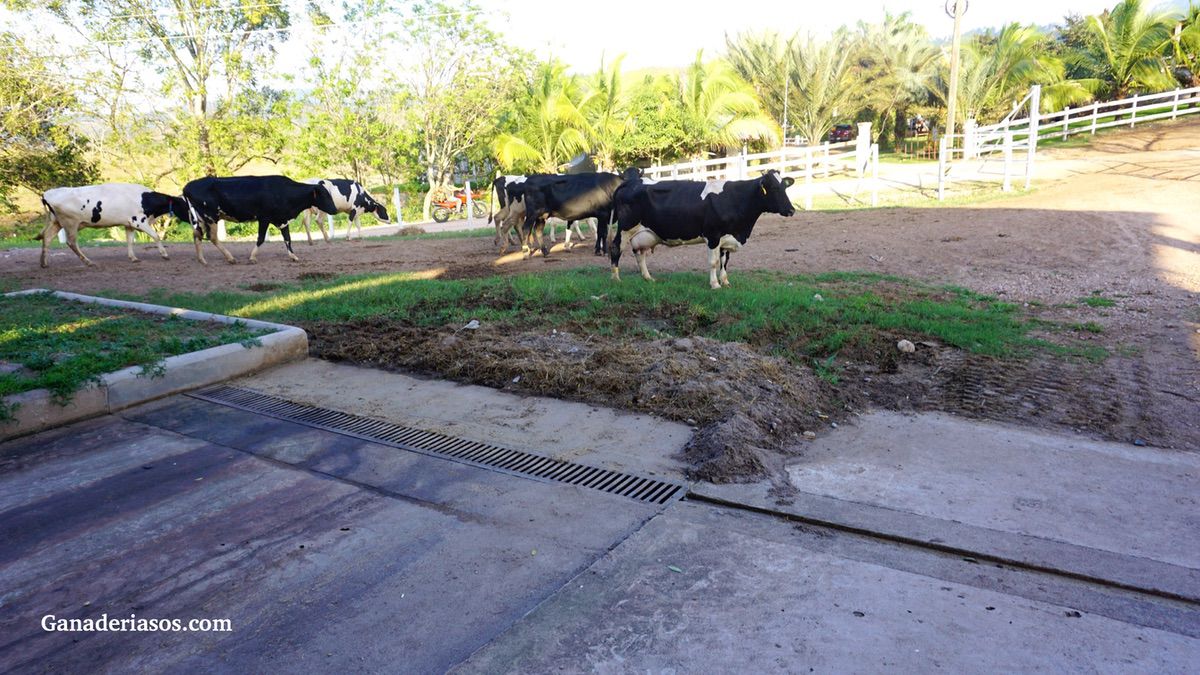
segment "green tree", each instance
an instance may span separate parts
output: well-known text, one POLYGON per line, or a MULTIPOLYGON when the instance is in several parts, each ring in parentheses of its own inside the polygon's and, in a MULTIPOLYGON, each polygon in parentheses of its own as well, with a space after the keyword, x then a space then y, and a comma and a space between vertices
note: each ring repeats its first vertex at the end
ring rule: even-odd
POLYGON ((877 113, 876 135, 881 141, 888 139, 885 130, 889 129, 896 145, 907 131, 908 108, 926 101, 934 84, 941 58, 941 51, 932 44, 923 28, 912 22, 908 12, 897 15, 886 13, 883 22, 874 24, 859 22, 857 42, 858 75, 864 95, 863 102, 877 113), (888 125, 889 117, 895 121, 888 125))
POLYGON ((628 106, 631 126, 614 148, 614 165, 624 166, 645 161, 661 164, 684 154, 688 140, 684 127, 682 106, 677 93, 677 85, 673 78, 646 76, 631 92, 628 106))
POLYGON ((139 57, 163 77, 166 100, 182 100, 169 141, 182 156, 186 173, 201 172, 208 175, 225 173, 246 160, 242 150, 255 144, 252 137, 232 133, 241 128, 256 130, 256 124, 219 119, 247 109, 238 99, 243 91, 256 89, 255 73, 262 72, 291 21, 285 4, 242 0, 227 5, 211 0, 57 0, 48 7, 58 17, 94 42, 139 45, 139 57))
POLYGON ((1155 92, 1171 88, 1176 84, 1167 67, 1164 54, 1169 48, 1177 16, 1171 12, 1147 10, 1141 0, 1122 0, 1106 16, 1092 16, 1087 19, 1092 42, 1086 48, 1075 53, 1074 61, 1082 73, 1099 82, 1105 94, 1112 99, 1126 98, 1137 91, 1155 92))
POLYGON ((566 65, 556 62, 539 64, 519 99, 519 103, 507 125, 512 131, 501 133, 493 141, 493 151, 500 165, 507 170, 552 173, 576 155, 589 149, 589 137, 592 132, 580 107, 583 96, 578 77, 566 75, 566 65))
POLYGON ((616 154, 621 144, 633 128, 633 120, 630 114, 630 93, 621 78, 621 64, 625 55, 620 55, 608 66, 602 61, 599 69, 589 82, 589 91, 579 106, 583 112, 586 119, 591 149, 599 167, 606 169, 616 169, 616 154))
POLYGON ((1184 86, 1195 86, 1200 85, 1200 5, 1193 3, 1189 3, 1188 10, 1173 32, 1171 42, 1171 60, 1176 69, 1183 68, 1188 72, 1178 72, 1176 76, 1184 86), (1184 82, 1187 74, 1191 74, 1191 82, 1184 82))
POLYGON ((77 185, 93 182, 98 178, 97 165, 87 157, 87 141, 72 130, 66 122, 77 104, 74 94, 63 86, 48 67, 45 60, 30 52, 21 38, 8 32, 0 33, 0 209, 14 212, 13 192, 18 186, 39 193, 51 187, 77 185))
MULTIPOLYGON (((1014 23, 1004 27, 999 33, 966 43, 963 47, 958 94, 957 109, 961 117, 958 124, 971 117, 981 121, 991 121, 1001 118, 1010 111, 1012 105, 1022 99, 1032 84, 1042 84, 1042 111, 1060 110, 1064 106, 1085 102, 1091 99, 1096 83, 1090 80, 1075 80, 1067 78, 1063 61, 1054 57, 1047 48, 1048 37, 1033 26, 1024 26, 1014 23)), ((944 103, 948 94, 944 71, 935 92, 944 103)))
POLYGON ((511 105, 520 81, 518 74, 528 59, 527 55, 508 46, 504 38, 487 27, 479 17, 479 8, 472 2, 452 5, 436 0, 413 4, 411 18, 405 21, 405 48, 416 65, 402 80, 411 95, 407 110, 410 122, 416 134, 430 189, 422 210, 428 218, 433 190, 451 183, 456 162, 473 155, 479 156, 496 134, 496 121, 504 117, 505 107, 511 105))
POLYGON ((677 81, 684 129, 691 144, 690 151, 695 154, 735 149, 750 141, 769 143, 779 143, 779 126, 765 111, 753 87, 737 73, 729 63, 723 60, 704 62, 702 52, 698 52, 694 61, 677 81))
POLYGON ((857 75, 852 38, 843 30, 839 30, 828 40, 820 42, 809 36, 795 36, 788 42, 789 76, 789 118, 792 126, 811 142, 816 143, 825 138, 839 116, 844 119, 852 118, 863 106, 861 83, 857 75))

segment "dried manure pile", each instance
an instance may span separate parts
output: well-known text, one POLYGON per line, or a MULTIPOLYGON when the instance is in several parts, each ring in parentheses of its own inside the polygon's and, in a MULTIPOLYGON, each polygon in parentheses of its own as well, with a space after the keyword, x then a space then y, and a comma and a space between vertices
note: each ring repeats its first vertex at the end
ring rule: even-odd
MULTIPOLYGON (((685 453, 695 478, 718 482, 753 480, 774 474, 786 458, 802 453, 807 439, 871 405, 910 410, 936 409, 995 419, 1070 427, 1115 439, 1135 433, 1107 395, 1095 395, 1110 385, 1100 365, 1107 353, 1087 340, 1087 326, 1044 321, 1022 307, 956 287, 932 286, 892 276, 868 273, 792 274, 747 271, 733 288, 713 293, 695 273, 664 274, 656 285, 635 281, 614 284, 599 270, 566 270, 533 275, 445 280, 401 274, 316 281, 255 295, 235 293, 159 298, 166 301, 301 324, 310 334, 312 353, 323 358, 424 373, 521 392, 558 397, 652 413, 690 424, 697 430, 685 453), (911 352, 897 348, 901 340, 911 342, 911 352)), ((1136 430, 1153 442, 1153 429, 1136 430)))

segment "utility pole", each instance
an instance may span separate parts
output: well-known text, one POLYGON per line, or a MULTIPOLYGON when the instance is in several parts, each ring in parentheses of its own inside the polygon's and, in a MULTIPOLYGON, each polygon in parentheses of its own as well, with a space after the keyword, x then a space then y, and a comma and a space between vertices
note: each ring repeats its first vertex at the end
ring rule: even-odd
POLYGON ((945 8, 948 15, 953 18, 953 31, 948 92, 948 105, 946 129, 946 135, 952 148, 953 142, 952 137, 954 133, 959 72, 961 33, 961 18, 967 8, 967 0, 946 0, 945 8))
POLYGON ((788 107, 789 87, 790 79, 789 75, 785 70, 785 90, 783 106, 783 120, 782 125, 784 140, 784 145, 786 148, 788 133, 788 107))

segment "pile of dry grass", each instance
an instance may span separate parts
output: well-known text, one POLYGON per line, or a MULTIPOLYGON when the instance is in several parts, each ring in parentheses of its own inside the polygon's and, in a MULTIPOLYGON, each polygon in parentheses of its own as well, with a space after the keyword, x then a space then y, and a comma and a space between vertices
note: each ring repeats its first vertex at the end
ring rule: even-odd
POLYGON ((770 475, 804 431, 821 425, 821 416, 835 411, 836 392, 805 368, 757 352, 744 344, 722 342, 698 337, 638 341, 580 336, 565 332, 538 333, 483 326, 477 330, 417 328, 384 318, 353 322, 308 324, 312 351, 321 357, 379 367, 417 370, 466 382, 656 414, 692 425, 698 429, 684 452, 694 478, 716 482, 754 481, 770 475))

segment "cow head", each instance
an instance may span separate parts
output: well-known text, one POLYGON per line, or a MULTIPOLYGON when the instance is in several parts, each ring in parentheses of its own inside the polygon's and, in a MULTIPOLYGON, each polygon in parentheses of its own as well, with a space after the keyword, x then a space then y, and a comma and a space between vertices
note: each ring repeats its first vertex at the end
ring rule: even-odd
POLYGON ((771 170, 758 179, 761 194, 764 202, 766 211, 776 213, 788 217, 794 215, 795 208, 787 194, 786 189, 794 184, 794 179, 789 176, 780 180, 777 170, 771 170))
POLYGON ((630 166, 621 174, 621 178, 626 181, 642 178, 643 176, 643 171, 639 168, 630 166))
POLYGON ((337 188, 327 181, 322 180, 316 185, 309 186, 311 190, 312 200, 312 205, 324 212, 331 215, 336 215, 338 211, 330 193, 337 188))
POLYGON ((188 202, 182 197, 172 196, 169 199, 169 210, 170 214, 180 221, 186 223, 191 223, 190 211, 188 202))
POLYGON ((369 210, 368 212, 373 212, 379 220, 386 222, 390 222, 389 214, 388 213, 383 205, 368 195, 364 193, 364 196, 367 202, 369 210))

